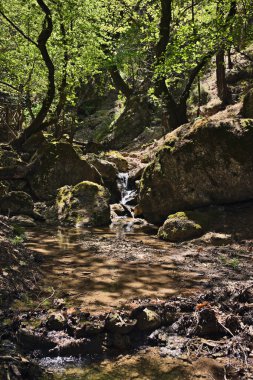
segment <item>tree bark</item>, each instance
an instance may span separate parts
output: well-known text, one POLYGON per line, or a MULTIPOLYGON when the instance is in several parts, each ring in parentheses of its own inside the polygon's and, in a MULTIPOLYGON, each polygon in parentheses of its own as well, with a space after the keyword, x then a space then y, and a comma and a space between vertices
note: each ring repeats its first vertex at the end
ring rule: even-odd
POLYGON ((42 29, 39 35, 36 45, 40 51, 42 57, 45 64, 47 68, 48 74, 48 87, 46 95, 44 99, 40 110, 31 123, 16 139, 12 141, 12 146, 19 150, 22 146, 25 141, 32 135, 44 129, 46 124, 47 123, 43 123, 49 111, 55 95, 55 90, 54 71, 55 73, 54 65, 49 55, 47 48, 47 42, 51 35, 53 30, 53 26, 51 12, 47 5, 45 4, 43 0, 37 0, 37 2, 40 7, 45 14, 43 25, 42 29))
POLYGON ((225 106, 229 104, 230 102, 230 93, 227 84, 226 78, 225 57, 224 50, 222 49, 217 52, 216 57, 216 77, 217 89, 218 95, 221 100, 223 105, 225 106))
POLYGON ((111 77, 116 88, 116 89, 120 91, 128 98, 133 94, 133 91, 127 83, 122 77, 118 68, 117 65, 113 65, 109 70, 111 77))

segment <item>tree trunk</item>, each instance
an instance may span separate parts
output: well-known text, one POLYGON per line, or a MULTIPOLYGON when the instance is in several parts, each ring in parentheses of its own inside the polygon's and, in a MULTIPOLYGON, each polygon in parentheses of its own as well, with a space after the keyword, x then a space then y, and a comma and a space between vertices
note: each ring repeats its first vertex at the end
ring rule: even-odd
POLYGON ((233 69, 234 64, 233 63, 231 56, 231 49, 229 48, 227 52, 228 64, 228 68, 229 70, 233 69))
POLYGON ((118 68, 116 65, 113 65, 109 70, 111 77, 113 81, 114 85, 118 91, 122 92, 126 97, 127 98, 131 96, 133 92, 133 91, 124 80, 122 77, 118 68))
POLYGON ((12 145, 14 148, 19 150, 27 139, 34 134, 44 129, 47 123, 43 123, 49 111, 55 95, 55 90, 54 73, 55 69, 52 61, 47 50, 47 42, 51 35, 53 30, 53 25, 52 21, 51 12, 43 0, 37 0, 37 2, 40 7, 45 14, 43 25, 42 29, 39 35, 36 45, 40 51, 42 57, 45 64, 47 68, 48 74, 48 87, 46 95, 44 99, 40 110, 34 119, 28 127, 21 133, 19 137, 12 141, 12 145))
POLYGON ((230 95, 229 90, 227 84, 226 77, 225 60, 224 49, 220 49, 216 55, 216 77, 217 89, 218 95, 221 100, 223 105, 225 106, 229 104, 230 102, 230 95))

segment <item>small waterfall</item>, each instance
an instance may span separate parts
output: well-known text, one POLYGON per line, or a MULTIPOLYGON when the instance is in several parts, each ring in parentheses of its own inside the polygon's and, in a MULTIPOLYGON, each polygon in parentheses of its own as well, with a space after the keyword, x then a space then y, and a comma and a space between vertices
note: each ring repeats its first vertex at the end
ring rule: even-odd
POLYGON ((121 199, 120 203, 125 206, 131 204, 131 202, 135 199, 137 191, 134 189, 129 189, 129 174, 127 173, 119 173, 118 176, 118 187, 120 191, 121 195, 121 199))

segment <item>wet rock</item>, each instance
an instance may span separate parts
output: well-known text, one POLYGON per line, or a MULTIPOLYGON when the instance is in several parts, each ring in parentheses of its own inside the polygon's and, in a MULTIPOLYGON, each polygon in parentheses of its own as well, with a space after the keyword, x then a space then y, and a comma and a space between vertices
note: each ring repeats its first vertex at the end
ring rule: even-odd
POLYGON ((10 215, 17 215, 19 214, 24 215, 34 215, 33 208, 34 208, 34 204, 32 199, 30 195, 22 191, 12 191, 7 194, 1 198, 0 203, 0 209, 2 213, 10 215))
POLYGON ((26 328, 21 328, 18 332, 17 336, 18 342, 25 350, 33 351, 34 350, 48 351, 56 346, 57 345, 48 338, 41 333, 30 330, 26 328))
POLYGON ((111 212, 113 217, 122 216, 124 216, 126 213, 126 211, 124 207, 120 204, 113 204, 109 207, 111 207, 111 212))
POLYGON ((184 125, 167 135, 165 144, 156 155, 155 159, 145 170, 142 177, 139 201, 145 218, 150 222, 160 224, 166 219, 168 215, 183 210, 191 210, 213 204, 223 204, 248 200, 253 198, 253 120, 247 119, 229 119, 225 121, 198 121, 193 124, 184 125))
POLYGON ((102 183, 101 177, 97 170, 94 167, 84 160, 80 158, 70 143, 58 142, 56 143, 48 143, 43 145, 37 152, 40 157, 40 162, 34 171, 30 174, 28 179, 33 192, 39 200, 50 200, 56 195, 59 188, 66 185, 75 185, 85 180, 91 181, 97 183, 102 183))
POLYGON ((155 311, 148 308, 146 308, 141 311, 140 311, 136 317, 137 319, 137 328, 143 331, 146 330, 150 330, 158 328, 161 324, 161 317, 155 311))
POLYGON ((61 224, 65 225, 84 226, 105 226, 110 224, 110 210, 109 203, 110 195, 108 190, 102 186, 92 182, 84 181, 72 187, 66 186, 59 189, 56 202, 58 213, 58 218, 61 224))
POLYGON ((128 334, 133 330, 137 323, 137 321, 135 320, 127 320, 122 318, 119 314, 115 313, 111 313, 107 316, 105 324, 106 329, 112 333, 118 334, 121 335, 128 334))
POLYGON ((188 218, 187 214, 183 212, 180 212, 175 214, 170 215, 158 232, 158 237, 164 240, 174 242, 178 242, 187 240, 195 238, 199 236, 204 232, 202 226, 193 220, 188 218))
POLYGON ((53 330, 58 331, 63 330, 66 326, 66 322, 64 316, 59 312, 60 313, 55 313, 51 314, 46 322, 46 326, 48 330, 53 330))
POLYGON ((134 212, 133 210, 134 216, 135 217, 139 217, 143 216, 143 210, 141 206, 139 205, 138 205, 134 207, 134 212))
POLYGON ((115 164, 119 172, 127 172, 128 170, 128 161, 117 151, 108 151, 110 152, 106 152, 104 156, 106 160, 115 164))
POLYGON ((75 339, 71 339, 58 346, 53 349, 50 350, 49 355, 53 357, 58 356, 76 356, 88 354, 97 354, 102 353, 104 349, 103 346, 105 337, 103 335, 99 335, 92 338, 75 339))
POLYGON ((243 100, 243 105, 241 111, 241 115, 245 118, 253 118, 253 88, 248 91, 248 92, 245 96, 243 100))

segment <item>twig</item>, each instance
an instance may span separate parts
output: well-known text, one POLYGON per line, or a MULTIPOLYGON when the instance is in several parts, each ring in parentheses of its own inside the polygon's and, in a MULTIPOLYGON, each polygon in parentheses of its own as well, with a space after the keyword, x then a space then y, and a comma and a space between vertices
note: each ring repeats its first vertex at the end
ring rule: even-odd
POLYGON ((39 304, 35 309, 35 311, 39 309, 38 308, 48 300, 52 298, 53 297, 55 293, 55 289, 53 287, 53 291, 51 295, 43 300, 43 301, 39 303, 39 304))

